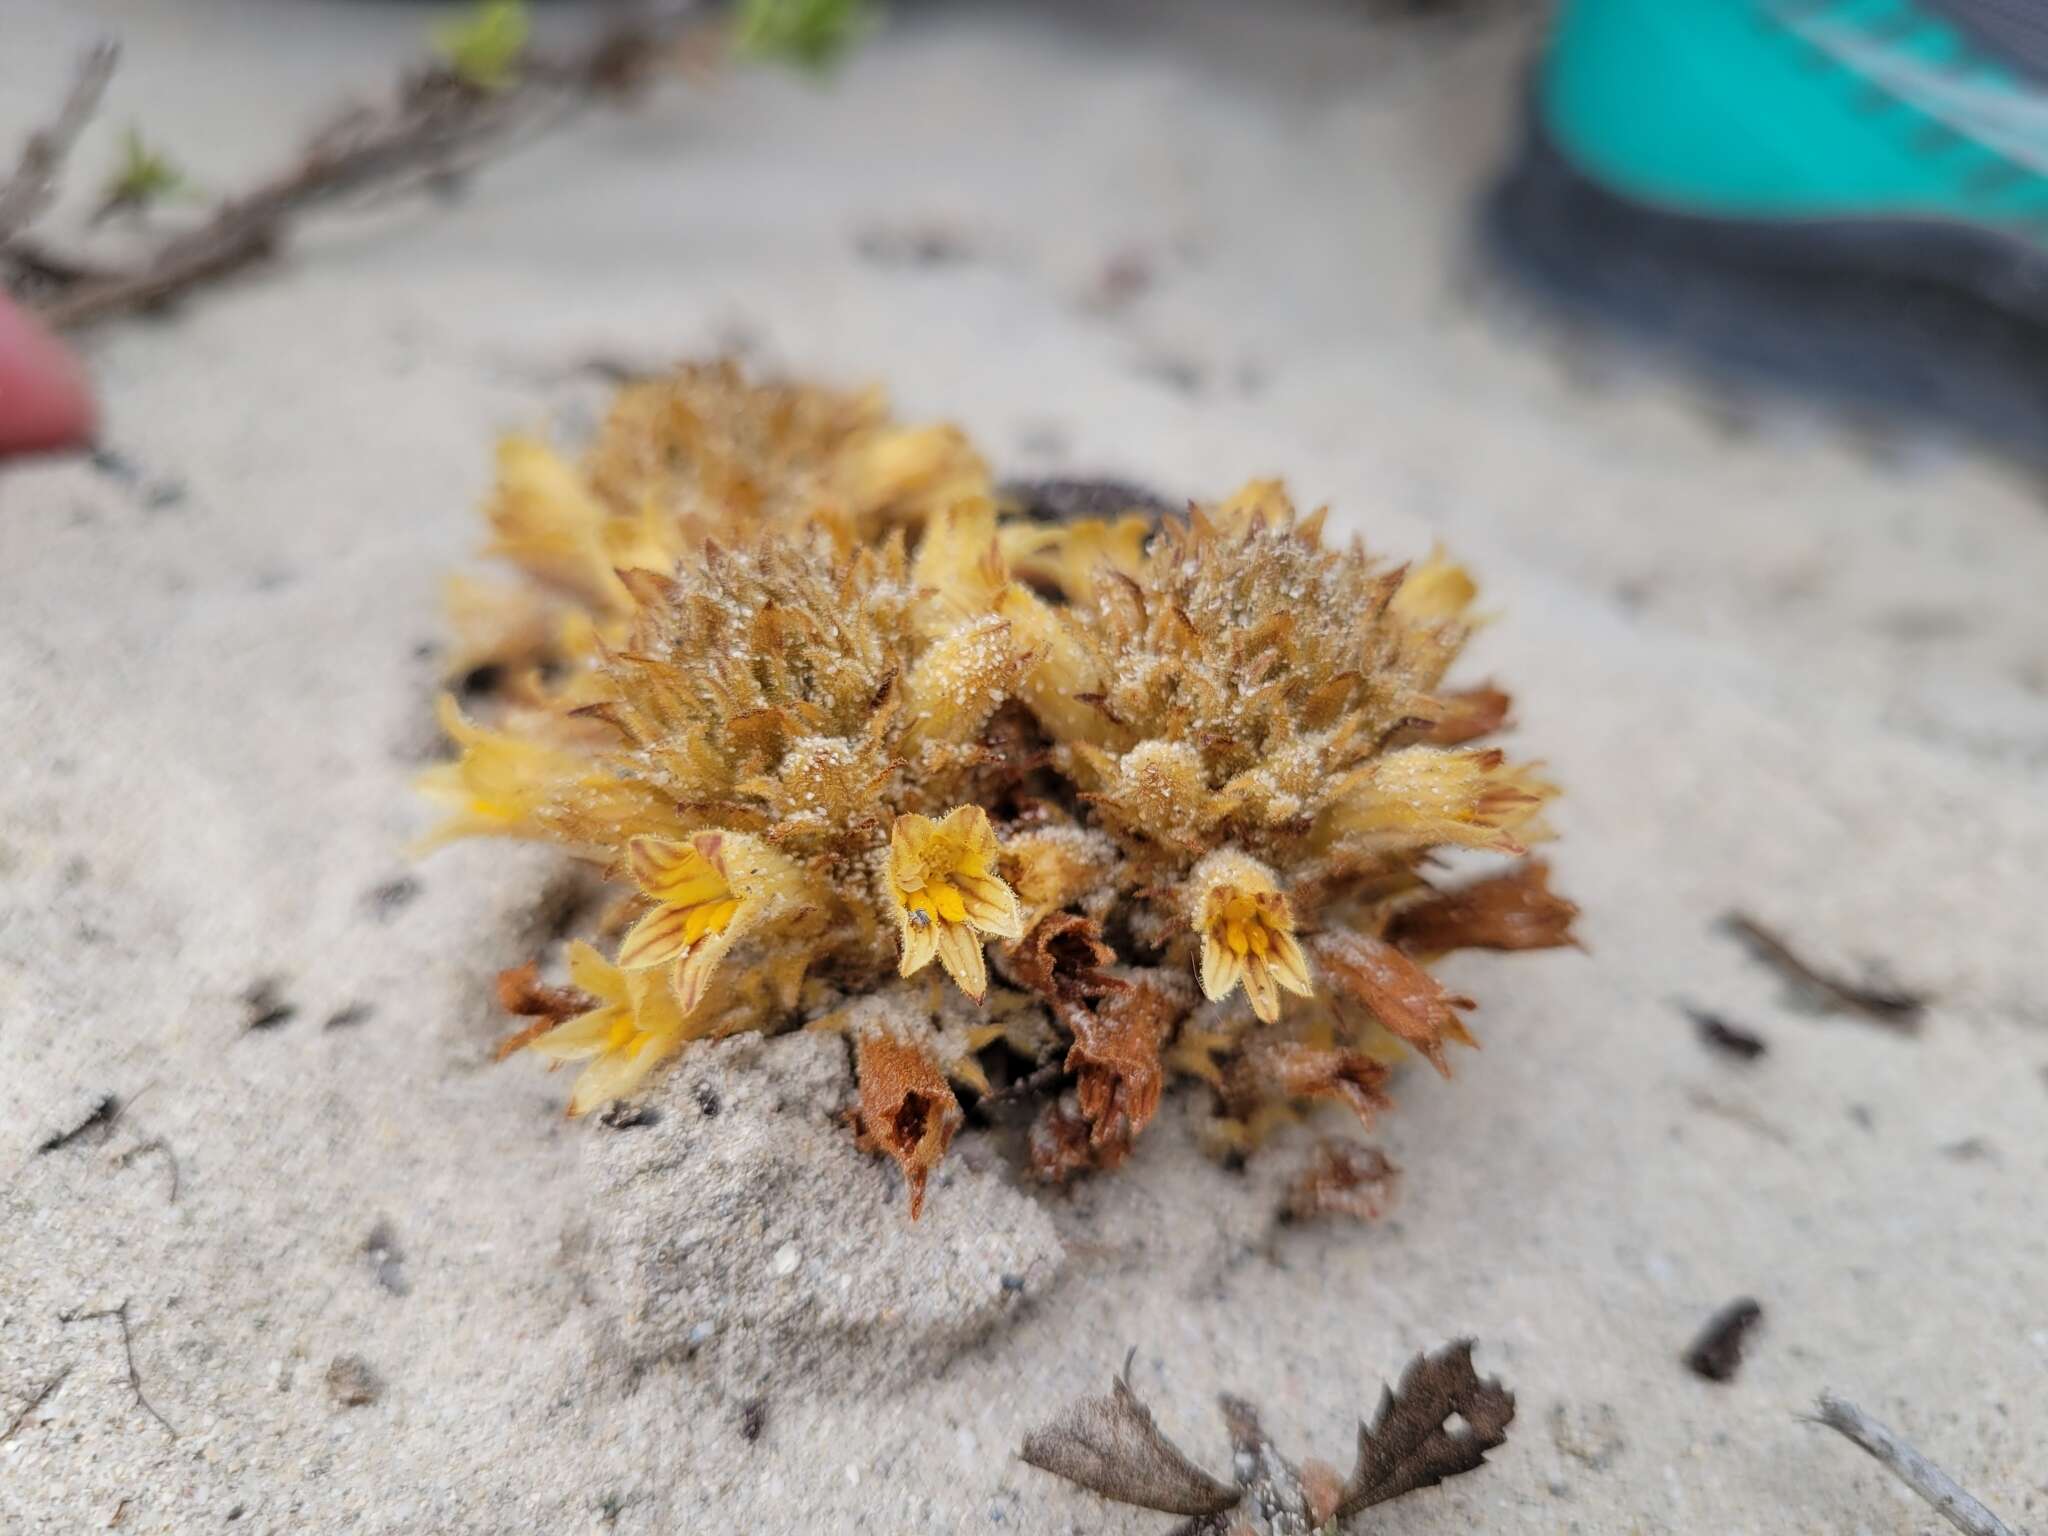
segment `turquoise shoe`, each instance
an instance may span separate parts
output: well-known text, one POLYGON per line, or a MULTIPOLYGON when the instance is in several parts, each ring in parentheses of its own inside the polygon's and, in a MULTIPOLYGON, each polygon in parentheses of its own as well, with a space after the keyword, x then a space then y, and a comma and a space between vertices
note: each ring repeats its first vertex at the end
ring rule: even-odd
POLYGON ((1566 0, 1534 76, 1522 152, 1489 203, 1487 227, 1512 270, 1553 297, 1726 371, 1959 421, 2048 458, 2048 0, 1566 0))

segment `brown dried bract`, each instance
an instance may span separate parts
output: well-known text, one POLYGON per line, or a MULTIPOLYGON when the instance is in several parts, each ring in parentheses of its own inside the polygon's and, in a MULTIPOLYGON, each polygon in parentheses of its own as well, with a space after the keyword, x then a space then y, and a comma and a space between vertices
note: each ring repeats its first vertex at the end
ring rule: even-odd
POLYGON ((1385 1028, 1421 1053, 1442 1076, 1450 1075, 1443 1047, 1447 1041, 1475 1048, 1477 1044, 1455 1010, 1475 1008, 1474 999, 1447 992, 1437 979, 1395 946, 1363 934, 1334 931, 1318 935, 1311 943, 1311 951, 1323 970, 1341 993, 1367 1009, 1385 1028))
POLYGON ((1491 685, 1440 695, 1438 701, 1444 713, 1417 735, 1417 740, 1433 746, 1457 746, 1502 729, 1512 705, 1511 695, 1491 685))
POLYGON ((1157 1112, 1164 1083, 1162 1048, 1186 1006, 1184 990, 1150 975, 1132 983, 1121 983, 1095 1010, 1075 1009, 1067 1018, 1075 1036, 1065 1064, 1076 1076, 1077 1105, 1089 1124, 1089 1143, 1099 1166, 1112 1167, 1129 1154, 1133 1140, 1157 1112))
POLYGON ((500 970, 496 983, 497 1004, 508 1013, 532 1021, 500 1043, 494 1057, 501 1060, 571 1018, 597 1007, 599 1000, 576 988, 555 986, 540 981, 537 962, 500 970))
POLYGON ((1079 1107, 1077 1097, 1070 1092, 1045 1105, 1031 1127, 1028 1140, 1029 1157, 1033 1173, 1045 1183, 1062 1184, 1099 1166, 1090 1141, 1091 1124, 1079 1107))
POLYGON ((1116 954, 1102 939, 1100 924, 1072 912, 1056 911, 1041 919, 1006 955, 1002 967, 1015 982, 1042 997, 1059 1010, 1086 1006, 1088 1001, 1124 988, 1126 984, 1109 975, 1106 968, 1116 963, 1116 954))
POLYGON ((1569 946, 1577 943, 1570 930, 1580 908, 1548 889, 1549 867, 1543 860, 1529 859, 1500 875, 1440 892, 1397 913, 1388 934, 1405 952, 1428 957, 1459 949, 1478 948, 1510 951, 1569 946))
POLYGON ((859 1096, 858 1121, 864 1140, 897 1161, 910 1191, 910 1210, 913 1221, 920 1215, 929 1173, 945 1153, 963 1118, 958 1103, 943 1074, 925 1053, 884 1028, 863 1033, 856 1046, 856 1066, 859 1096))
POLYGON ((1335 1099, 1351 1109, 1363 1125, 1370 1126, 1375 1114, 1393 1104, 1384 1089, 1390 1069, 1360 1052, 1312 1046, 1299 1041, 1263 1038, 1251 1043, 1226 1076, 1224 1099, 1240 1115, 1277 1095, 1299 1099, 1335 1099))
POLYGON ((1282 1218, 1296 1223, 1340 1217, 1362 1223, 1377 1221, 1391 1208, 1398 1194, 1401 1171, 1379 1148, 1344 1140, 1326 1139, 1318 1143, 1304 1168, 1290 1185, 1282 1207, 1282 1218))

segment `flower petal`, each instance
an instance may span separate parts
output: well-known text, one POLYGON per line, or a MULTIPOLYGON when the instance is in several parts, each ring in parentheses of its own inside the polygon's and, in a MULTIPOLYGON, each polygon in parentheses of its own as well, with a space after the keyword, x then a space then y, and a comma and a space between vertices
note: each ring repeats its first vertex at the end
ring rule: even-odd
POLYGON ((627 1002, 625 979, 619 969, 601 955, 593 946, 582 940, 575 940, 567 948, 567 967, 571 984, 609 1004, 622 1005, 627 1002))
POLYGON ((1309 975, 1305 956, 1300 945, 1291 932, 1277 929, 1271 933, 1272 948, 1266 959, 1279 985, 1300 996, 1312 996, 1314 989, 1309 975))
POLYGON ((942 965, 965 994, 977 1002, 981 1001, 987 991, 987 977, 980 939, 964 924, 946 922, 935 924, 937 952, 942 965))
POLYGON ((1244 986, 1255 1015, 1263 1022, 1270 1023, 1277 1021, 1279 1014, 1279 1000, 1273 974, 1264 956, 1255 953, 1247 957, 1244 964, 1244 986))
POLYGON ((729 896, 730 887, 723 873, 700 846, 707 842, 714 854, 718 845, 715 835, 694 843, 644 836, 632 838, 628 846, 628 865, 633 878, 645 895, 665 905, 688 907, 729 896))
POLYGON ((913 975, 929 964, 938 953, 938 923, 928 923, 921 925, 906 920, 901 925, 902 954, 899 974, 906 977, 913 975))
POLYGON ((993 876, 955 878, 962 895, 968 920, 984 935, 1009 940, 1020 939, 1023 935, 1022 911, 1017 896, 1005 882, 993 876))
POLYGON ((686 937, 690 909, 663 905, 646 915, 625 937, 621 943, 616 964, 622 970, 630 971, 655 967, 669 962, 687 951, 689 943, 686 937))
POLYGON ((673 978, 676 1002, 683 1017, 687 1018, 701 1003, 718 964, 729 947, 733 937, 731 929, 706 937, 677 960, 673 978))
POLYGON ((568 1108, 570 1116, 580 1115, 631 1092, 676 1048, 680 1041, 649 1039, 638 1050, 609 1053, 592 1062, 577 1079, 568 1108))
POLYGON ((1205 935, 1202 946, 1200 976, 1203 993, 1210 1001, 1220 1001, 1228 996, 1241 979, 1243 968, 1241 960, 1233 951, 1212 936, 1205 935))
POLYGON ((612 1005, 577 1016, 527 1042, 526 1048, 548 1059, 560 1061, 580 1060, 603 1053, 609 1043, 615 1026, 625 1015, 624 1008, 612 1005))

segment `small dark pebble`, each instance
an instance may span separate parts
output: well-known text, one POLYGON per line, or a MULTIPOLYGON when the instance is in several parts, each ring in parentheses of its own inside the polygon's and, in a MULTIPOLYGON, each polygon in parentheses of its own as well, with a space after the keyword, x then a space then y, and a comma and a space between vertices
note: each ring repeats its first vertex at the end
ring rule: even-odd
POLYGON ((1850 1105, 1847 1112, 1851 1121, 1865 1132, 1873 1130, 1875 1125, 1875 1117, 1869 1106, 1860 1103, 1850 1105))
POLYGON ((1012 1273, 1005 1273, 1000 1276, 999 1282, 1002 1292, 1013 1294, 1022 1292, 1025 1286, 1025 1281, 1023 1276, 1012 1273))
POLYGON ((1767 1053, 1768 1045, 1763 1038, 1715 1013, 1688 1007, 1684 1010, 1694 1024, 1700 1040, 1710 1048, 1742 1061, 1753 1061, 1767 1053))
POLYGON ((278 977, 261 978, 244 991, 241 999, 247 1010, 244 1027, 251 1031, 263 1031, 277 1028, 296 1016, 297 1006, 282 999, 281 990, 282 982, 278 977))
POLYGON ((1746 1335, 1760 1322, 1763 1315, 1761 1305, 1754 1298, 1741 1297, 1725 1306, 1712 1317, 1685 1352, 1683 1360, 1688 1369, 1706 1380, 1724 1383, 1734 1379, 1741 1364, 1746 1335))
POLYGON ((744 1440, 751 1444, 759 1440, 765 1428, 767 1416, 767 1403, 765 1398, 756 1397, 743 1404, 740 1417, 740 1432, 744 1440))
POLYGON ((330 1395, 337 1404, 344 1407, 359 1407, 375 1402, 384 1389, 381 1380, 367 1362, 359 1355, 347 1354, 335 1357, 327 1370, 325 1380, 330 1395))
POLYGON ((599 1123, 610 1129, 621 1130, 657 1124, 660 1116, 658 1111, 646 1105, 639 1105, 623 1099, 618 1099, 610 1102, 598 1117, 599 1123))
POLYGON ((374 1007, 366 1003, 356 1002, 349 1004, 329 1015, 323 1025, 323 1029, 331 1030, 355 1027, 365 1022, 374 1015, 374 1007))
POLYGON ((701 1113, 708 1118, 718 1116, 722 1107, 721 1102, 715 1090, 708 1084, 700 1082, 693 1086, 693 1095, 701 1113))
POLYGON ((187 487, 182 480, 171 479, 151 482, 140 491, 142 504, 146 510, 161 510, 179 505, 186 499, 187 487))
POLYGON ((132 484, 140 477, 134 462, 117 450, 100 446, 90 453, 88 461, 93 469, 125 484, 132 484))
POLYGON ((239 1521, 246 1511, 246 1505, 236 1504, 228 1510, 225 1516, 225 1522, 232 1523, 239 1521))
POLYGON ((404 1255, 400 1248, 394 1231, 387 1221, 380 1219, 374 1225, 362 1244, 361 1250, 369 1262, 375 1281, 393 1296, 409 1295, 411 1286, 403 1271, 404 1255))
POLYGON ((1942 1155, 1958 1162, 1997 1162, 1996 1148, 1985 1137, 1972 1135, 1941 1146, 1937 1149, 1942 1155))
POLYGON ((364 904, 376 918, 387 921, 414 900, 422 890, 420 881, 412 875, 401 875, 377 885, 364 894, 364 904))

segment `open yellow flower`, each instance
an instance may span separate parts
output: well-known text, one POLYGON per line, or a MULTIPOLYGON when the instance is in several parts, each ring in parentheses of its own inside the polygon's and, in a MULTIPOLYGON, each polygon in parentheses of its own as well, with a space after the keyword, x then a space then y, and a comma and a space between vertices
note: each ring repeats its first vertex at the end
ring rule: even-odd
POLYGON ((1204 859, 1191 876, 1195 928, 1201 940, 1200 974, 1203 993, 1213 1002, 1226 998, 1241 981, 1257 1018, 1270 1024, 1279 1018, 1279 987, 1304 997, 1314 995, 1305 957, 1294 935, 1295 921, 1286 899, 1265 866, 1235 850, 1223 850, 1204 859))
POLYGON ((588 944, 578 940, 569 946, 568 965, 571 984, 597 1001, 597 1006, 525 1041, 525 1048, 554 1061, 588 1061, 572 1092, 567 1112, 577 1116, 634 1090, 652 1070, 675 1053, 692 1034, 665 978, 654 972, 629 972, 607 961, 588 944))
POLYGON ((695 1011, 719 962, 731 945, 773 909, 800 878, 793 865, 749 836, 708 831, 682 841, 645 836, 632 838, 627 849, 629 871, 640 891, 657 905, 622 940, 617 964, 629 974, 671 965, 674 997, 683 1017, 695 1011))
POLYGON ((415 851, 423 852, 462 837, 484 835, 539 836, 535 813, 562 792, 563 787, 592 777, 588 758, 574 751, 475 724, 464 717, 452 696, 442 695, 436 709, 442 729, 462 750, 458 760, 429 769, 416 780, 420 791, 449 810, 448 819, 424 838, 415 851))
POLYGON ((900 974, 907 977, 924 968, 935 956, 967 996, 980 1002, 988 987, 982 945, 984 938, 1019 939, 1023 934, 1022 916, 1015 893, 995 871, 1000 848, 985 812, 978 806, 962 805, 937 822, 917 812, 898 816, 893 824, 888 864, 888 885, 895 904, 901 940, 900 974))

